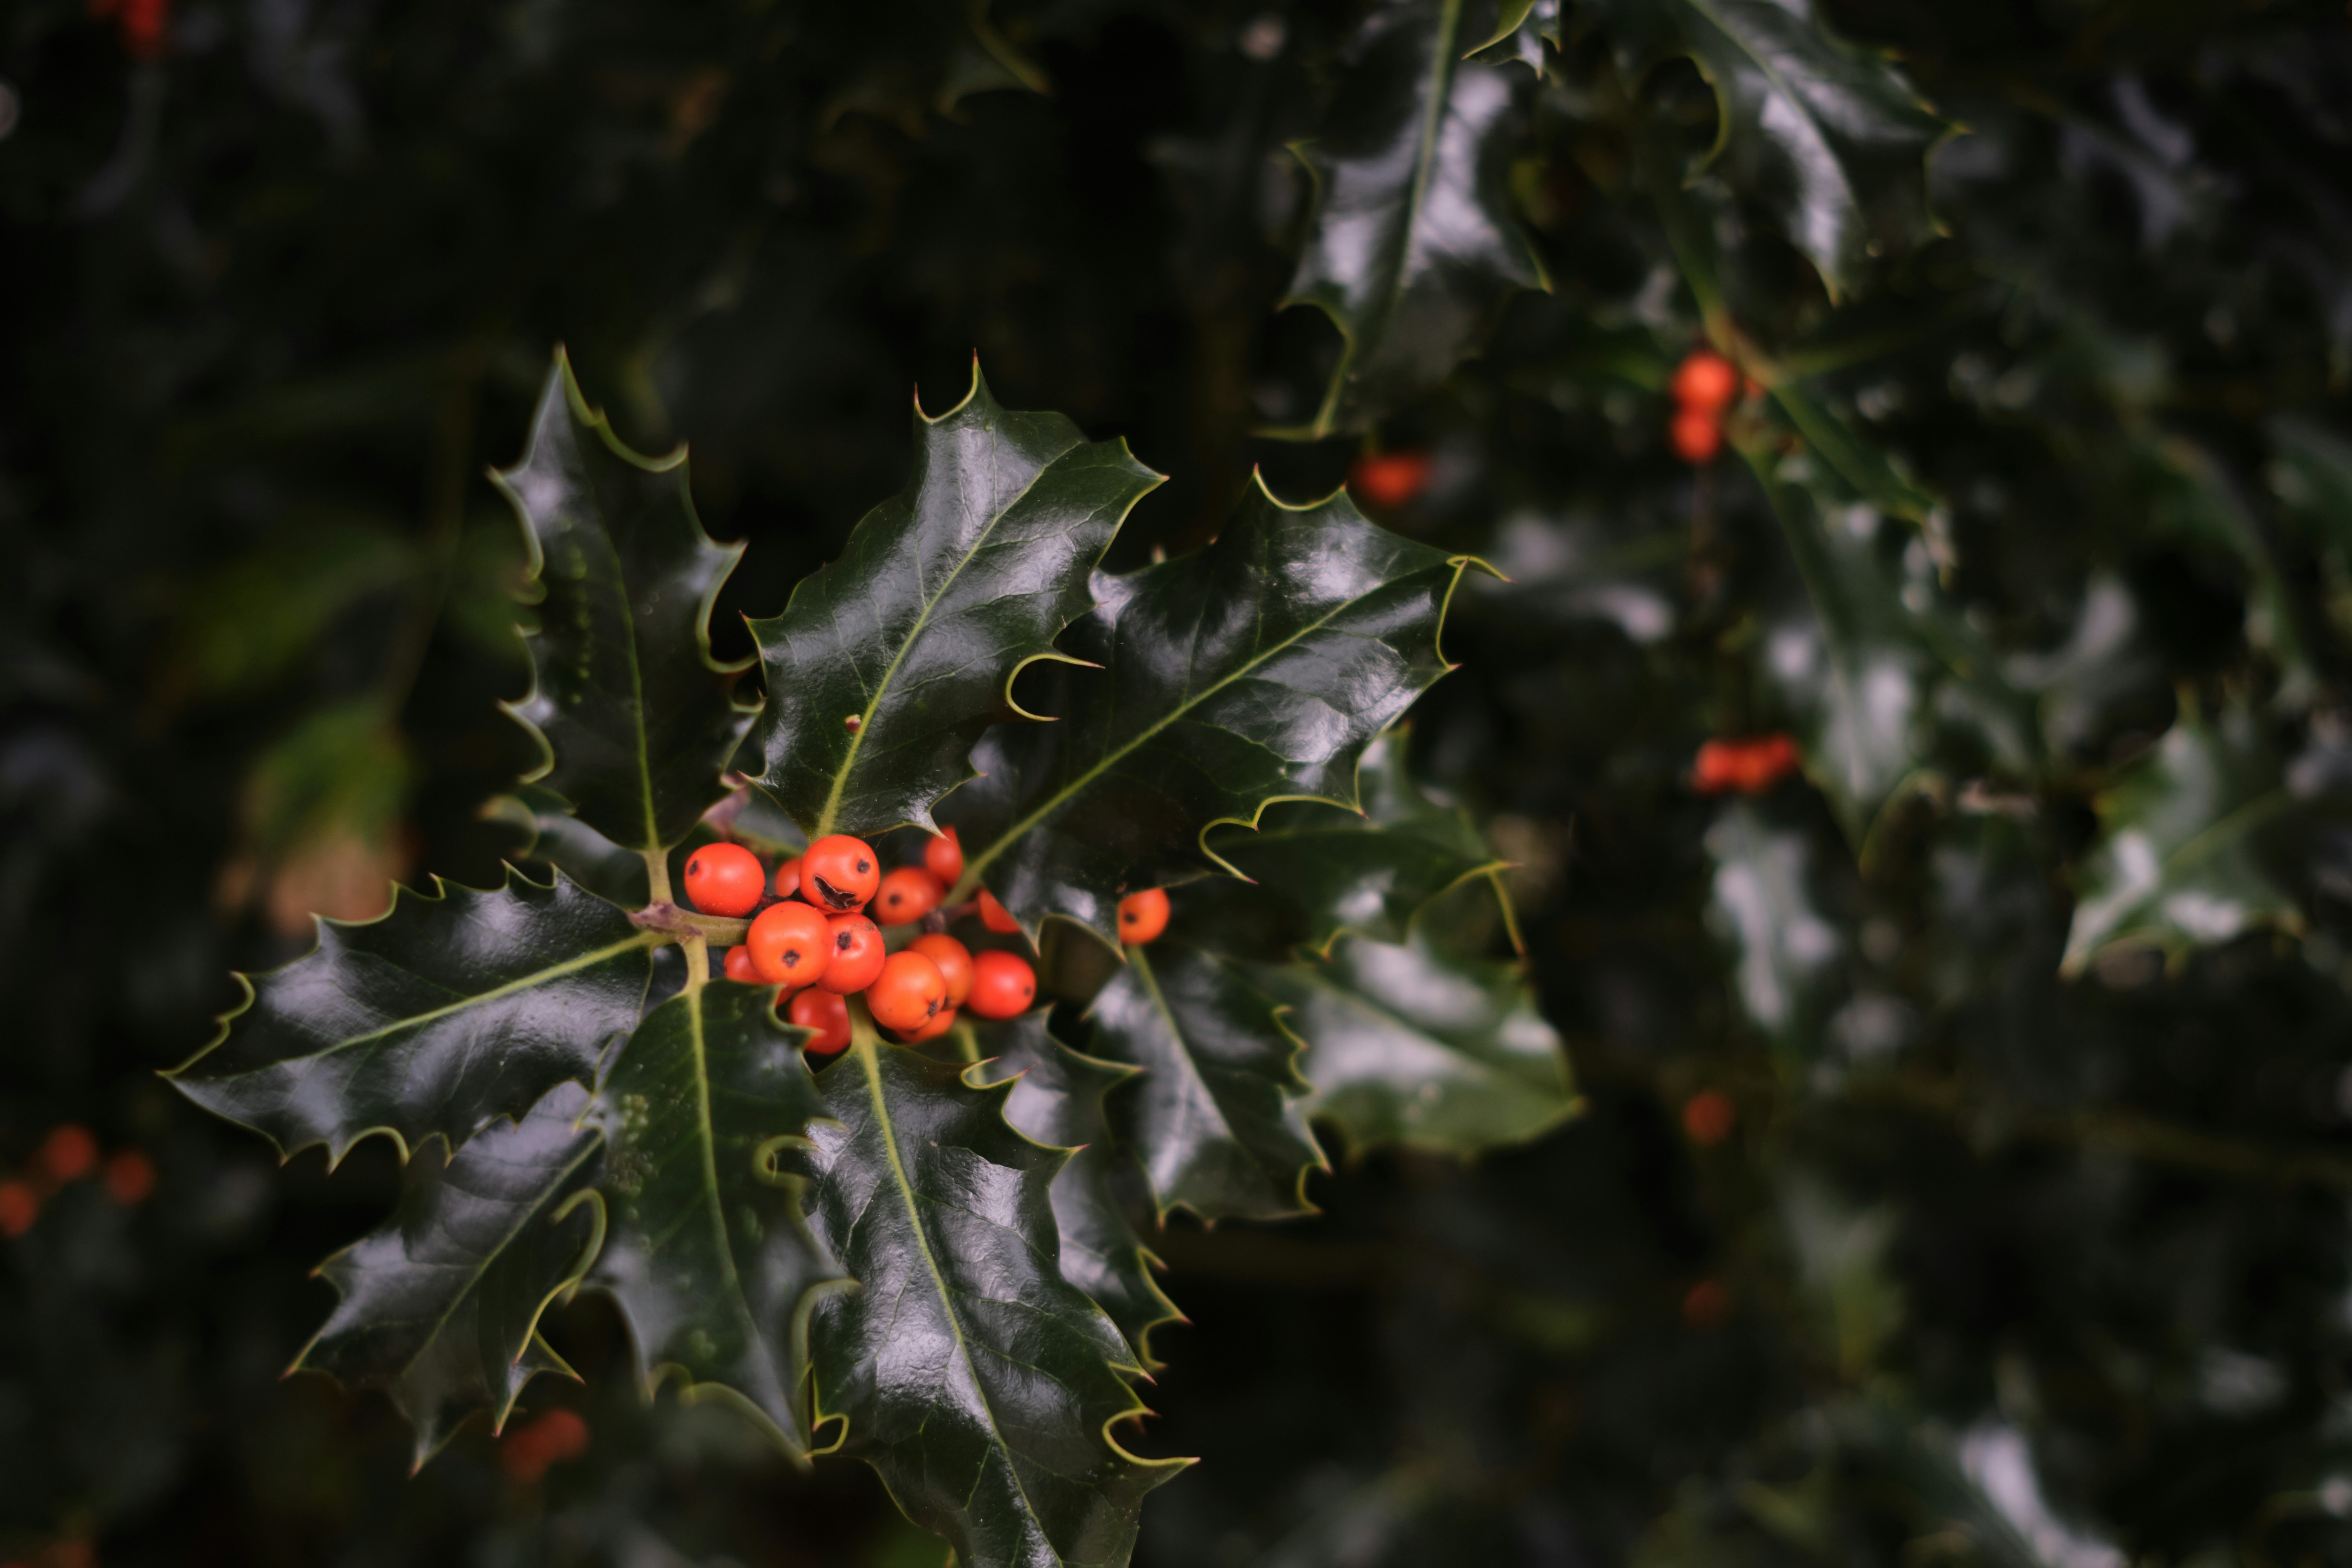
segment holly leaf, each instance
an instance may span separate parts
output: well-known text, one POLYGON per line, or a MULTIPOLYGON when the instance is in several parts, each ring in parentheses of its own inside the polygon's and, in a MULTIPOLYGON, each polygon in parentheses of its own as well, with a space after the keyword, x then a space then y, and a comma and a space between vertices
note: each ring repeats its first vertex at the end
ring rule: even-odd
POLYGON ((1060 1270, 1064 1279, 1087 1294, 1112 1318, 1143 1365, 1156 1368, 1147 1343, 1151 1329, 1181 1316, 1159 1286, 1154 1272, 1159 1261, 1150 1253, 1118 1195, 1121 1176, 1132 1163, 1114 1148, 1103 1101, 1106 1091, 1136 1077, 1138 1068, 1082 1055, 1051 1037, 1042 1013, 978 1026, 979 1049, 989 1058, 976 1076, 985 1084, 1010 1081, 1014 1085, 1004 1105, 1004 1118, 1018 1132, 1038 1142, 1074 1151, 1049 1190, 1061 1244, 1060 1270))
POLYGON ((1367 426, 1388 409, 1439 384, 1476 348, 1515 289, 1549 287, 1535 255, 1508 216, 1507 143, 1517 140, 1512 85, 1499 67, 1463 62, 1460 0, 1390 0, 1369 16, 1343 52, 1338 92, 1316 136, 1293 147, 1317 185, 1312 227, 1284 303, 1314 305, 1332 320, 1345 343, 1320 406, 1307 427, 1268 433, 1311 439, 1367 426))
POLYGON ((1128 1562, 1144 1496, 1188 1461, 1138 1459, 1110 1435, 1112 1425, 1146 1414, 1127 1380, 1141 1371, 1110 1318, 1061 1274, 1051 1188, 1068 1156, 1024 1138, 1003 1118, 1013 1086, 973 1087, 958 1067, 878 1045, 859 1012, 856 1044, 820 1079, 834 1121, 814 1126, 813 1216, 819 1233, 861 1283, 856 1292, 826 1299, 815 1316, 817 1422, 843 1421, 842 1448, 870 1462, 908 1518, 947 1538, 968 1568, 1050 1568, 1128 1562))
POLYGON ((482 817, 514 828, 524 837, 511 858, 541 864, 560 872, 601 899, 629 910, 645 908, 650 899, 646 858, 613 843, 570 812, 569 803, 552 792, 532 784, 520 784, 509 794, 493 798, 482 809, 482 817))
POLYGON ((1402 734, 1376 738, 1363 753, 1358 779, 1361 808, 1354 812, 1314 803, 1278 804, 1266 809, 1256 831, 1225 828, 1212 835, 1211 851, 1244 877, 1277 889, 1297 904, 1309 918, 1313 949, 1326 953, 1342 931, 1356 931, 1384 942, 1403 942, 1414 915, 1433 898, 1475 877, 1501 869, 1506 863, 1493 858, 1464 813, 1429 801, 1407 773, 1402 734))
POLYGON ((1346 937, 1319 963, 1261 969, 1256 978, 1266 993, 1287 1005, 1282 1025, 1305 1046, 1300 1069, 1312 1089, 1307 1112, 1336 1122, 1355 1150, 1398 1143, 1465 1157, 1538 1136, 1572 1114, 1577 1105, 1559 1036, 1539 1015, 1521 968, 1451 954, 1420 932, 1402 946, 1346 937))
POLYGON ((1603 0, 1599 11, 1630 78, 1671 54, 1689 54, 1716 90, 1719 112, 1717 142, 1709 156, 1742 192, 1775 213, 1790 242, 1814 262, 1833 298, 1850 289, 1874 251, 1906 246, 1933 233, 1926 190, 1926 154, 1949 130, 1886 59, 1837 39, 1818 19, 1810 0, 1603 0))
POLYGON ((807 1316, 821 1295, 846 1282, 833 1255, 806 1225, 796 1152, 807 1146, 809 1122, 827 1112, 799 1047, 806 1034, 776 1020, 774 989, 716 982, 690 987, 649 1013, 607 1078, 590 1116, 609 1144, 601 1189, 610 1210, 610 1237, 592 1279, 614 1298, 630 1325, 639 1373, 648 1394, 669 1374, 680 1377, 685 1402, 719 1395, 745 1411, 792 1457, 805 1456, 807 1436, 797 1394, 808 1366, 807 1316))
POLYGON ((560 873, 543 887, 510 870, 504 887, 482 891, 442 883, 436 897, 397 889, 393 909, 376 921, 350 924, 320 920, 317 948, 281 969, 246 978, 247 1002, 222 1018, 216 1039, 168 1077, 181 1092, 204 1108, 264 1134, 284 1156, 323 1143, 332 1164, 368 1132, 386 1132, 408 1153, 436 1134, 455 1150, 494 1118, 520 1119, 559 1082, 590 1082, 609 1045, 635 1027, 652 973, 652 935, 560 873))
POLYGON ((322 1263, 318 1272, 341 1293, 337 1309, 289 1369, 325 1372, 350 1386, 384 1388, 415 1428, 415 1464, 420 1468, 474 1411, 489 1410, 494 1429, 503 1426, 526 1383, 543 1371, 576 1376, 537 1331, 544 1310, 577 1284, 602 1245, 604 1213, 593 1187, 602 1138, 578 1123, 589 1092, 574 1083, 554 1089, 519 1122, 493 1124, 452 1157, 427 1152, 408 1163, 399 1206, 385 1226, 322 1263))
POLYGON ((703 531, 691 500, 683 447, 664 458, 646 458, 619 441, 604 414, 591 410, 561 350, 536 413, 527 455, 519 466, 492 476, 523 522, 538 625, 526 637, 535 676, 530 695, 507 709, 541 741, 547 760, 529 776, 570 803, 582 822, 619 846, 643 854, 676 843, 723 791, 719 779, 751 717, 730 698, 734 677, 749 665, 721 666, 710 657, 709 607, 744 546, 715 544, 703 531))
POLYGON ((1275 799, 1314 799, 1353 809, 1357 762, 1366 744, 1446 669, 1438 640, 1445 606, 1470 557, 1451 555, 1375 528, 1342 493, 1299 509, 1281 505, 1260 484, 1253 504, 1208 548, 1122 577, 1097 574, 1095 610, 1071 628, 1064 646, 1102 668, 1055 668, 1053 725, 999 725, 986 733, 973 758, 983 775, 942 803, 942 816, 958 826, 968 858, 960 897, 983 883, 1031 930, 1049 912, 1089 927, 1115 947, 1117 901, 1131 887, 1160 885, 1218 863, 1204 837, 1221 823, 1252 824, 1275 799))
POLYGON ((1143 1071, 1130 1101, 1132 1136, 1160 1215, 1181 1205, 1209 1222, 1230 1217, 1272 1218, 1314 1212, 1303 1194, 1307 1173, 1326 1166, 1307 1123, 1305 1097, 1308 1086, 1297 1074, 1298 1043, 1276 1025, 1276 1004, 1254 986, 1239 964, 1165 938, 1150 946, 1128 949, 1128 963, 1096 998, 1091 1010, 1098 1054, 1143 1071))
POLYGON ((1716 863, 1709 921, 1735 956, 1735 988, 1748 1016, 1769 1036, 1787 1038, 1819 1010, 1817 1004, 1843 946, 1838 929, 1818 910, 1810 888, 1810 846, 1801 833, 1771 827, 1755 808, 1742 803, 1727 806, 1706 836, 1706 847, 1716 863))
POLYGON ((932 803, 971 775, 971 748, 989 724, 1018 715, 1010 683, 1027 663, 1057 658, 1053 639, 1089 605, 1088 577, 1131 506, 1161 479, 1135 461, 1121 440, 1088 444, 1062 415, 1008 413, 993 401, 975 365, 971 391, 956 409, 936 420, 919 418, 916 474, 905 489, 858 523, 841 558, 796 586, 782 616, 750 623, 767 668, 769 698, 752 741, 766 761, 761 783, 812 837, 837 832, 868 835, 907 823, 930 826, 932 803))
POLYGON ((2107 949, 2128 942, 2149 942, 2174 957, 2195 945, 2224 942, 2261 926, 2299 930, 2301 912, 2262 864, 2262 834, 2294 805, 2252 713, 2233 707, 2210 724, 2189 708, 2147 759, 2095 802, 2101 826, 2100 840, 2084 866, 2061 973, 2076 975, 2107 949))

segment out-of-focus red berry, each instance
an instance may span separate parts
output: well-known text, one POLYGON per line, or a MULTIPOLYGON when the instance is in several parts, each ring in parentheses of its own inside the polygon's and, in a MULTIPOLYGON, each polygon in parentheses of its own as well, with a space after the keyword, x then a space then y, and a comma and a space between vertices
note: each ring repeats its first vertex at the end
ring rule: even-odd
POLYGON ((987 889, 982 889, 977 899, 978 911, 985 928, 995 932, 1010 934, 1020 931, 1019 923, 987 889))
POLYGON ((1720 1091, 1709 1089, 1694 1093, 1685 1103, 1682 1112, 1683 1128, 1691 1142, 1701 1146, 1714 1146, 1727 1139, 1737 1123, 1737 1110, 1731 1100, 1720 1091))
POLYGON ((13 1239, 26 1235, 37 1220, 41 1205, 40 1196, 30 1184, 21 1181, 0 1182, 0 1237, 13 1239))
POLYGON ((760 984, 760 979, 748 945, 739 945, 723 950, 723 975, 728 980, 744 984, 760 984))
POLYGON ((1676 456, 1686 463, 1703 465, 1714 458, 1722 445, 1722 431, 1717 415, 1685 406, 1674 416, 1669 430, 1670 443, 1676 456))
POLYGON ((697 849, 689 858, 684 872, 685 891, 697 911, 730 918, 744 917, 759 905, 766 885, 766 873, 756 856, 743 846, 729 843, 712 843, 697 849))
POLYGON ((964 861, 956 827, 949 826, 925 843, 923 853, 924 867, 946 888, 951 888, 963 873, 964 861))
POLYGON ((1731 403, 1740 387, 1742 375, 1727 359, 1709 349, 1699 349, 1687 356, 1675 373, 1670 386, 1673 396, 1685 409, 1717 415, 1731 403))
POLYGON ((781 899, 791 899, 800 891, 803 860, 796 857, 781 864, 776 871, 772 886, 776 896, 781 899))
POLYGON ((125 1149, 117 1152, 106 1161, 102 1180, 107 1194, 113 1202, 123 1207, 135 1207, 152 1194, 157 1180, 154 1163, 145 1152, 136 1149, 125 1149))
POLYGON ((1164 889, 1155 888, 1138 891, 1122 899, 1118 907, 1118 920, 1119 935, 1123 943, 1136 945, 1150 942, 1165 931, 1170 916, 1170 902, 1164 889))
POLYGON ((38 1167, 54 1184, 62 1184, 85 1177, 96 1168, 100 1154, 99 1142, 87 1128, 72 1123, 58 1125, 47 1135, 36 1156, 38 1167))
POLYGON ((508 1433, 499 1444, 500 1467, 516 1481, 527 1484, 538 1481, 551 1465, 579 1457, 586 1451, 591 1435, 586 1421, 574 1411, 560 1408, 548 1411, 525 1426, 508 1433))
POLYGON ((1693 1285, 1685 1294, 1682 1303, 1682 1317, 1686 1327, 1697 1331, 1711 1331, 1721 1328, 1728 1320, 1732 1308, 1732 1298, 1727 1287, 1719 1280, 1708 1279, 1693 1285))
POLYGON ((892 926, 914 922, 936 909, 945 895, 945 887, 929 870, 921 868, 903 867, 886 873, 869 907, 869 913, 880 925, 892 926))
POLYGON ((1793 739, 1785 733, 1776 733, 1743 740, 1712 740, 1703 743, 1693 766, 1692 786, 1701 794, 1741 793, 1750 795, 1762 795, 1800 767, 1802 758, 1793 739))
POLYGON ((1376 507, 1391 510, 1402 507, 1418 497, 1426 489, 1433 464, 1430 454, 1423 451, 1402 451, 1361 456, 1352 467, 1348 486, 1354 494, 1376 507))
POLYGON ((817 1031, 804 1045, 809 1054, 824 1057, 837 1055, 851 1043, 852 1032, 845 997, 816 987, 798 993, 791 998, 787 1014, 790 1022, 798 1026, 817 1031))

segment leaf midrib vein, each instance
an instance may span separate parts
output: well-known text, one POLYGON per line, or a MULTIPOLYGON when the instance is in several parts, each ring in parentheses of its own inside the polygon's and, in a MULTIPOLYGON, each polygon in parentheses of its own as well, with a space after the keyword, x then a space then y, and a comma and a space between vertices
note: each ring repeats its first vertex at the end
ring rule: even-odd
MULTIPOLYGON (((666 939, 658 932, 642 932, 622 941, 429 1011, 396 1020, 372 1030, 338 1040, 304 1059, 315 1059, 383 1038, 530 989, 594 964, 635 948, 649 947, 666 939)), ((401 973, 420 980, 424 977, 403 966, 401 973)))

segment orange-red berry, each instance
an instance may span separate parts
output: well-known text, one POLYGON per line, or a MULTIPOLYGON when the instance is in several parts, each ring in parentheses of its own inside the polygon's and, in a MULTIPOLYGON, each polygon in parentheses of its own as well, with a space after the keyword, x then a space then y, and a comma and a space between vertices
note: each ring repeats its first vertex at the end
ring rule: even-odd
POLYGON ((728 842, 702 846, 689 857, 685 871, 685 889, 695 909, 708 914, 734 918, 747 915, 759 905, 766 887, 766 873, 755 854, 741 846, 728 842))
POLYGON ((744 984, 759 984, 760 977, 748 945, 739 945, 723 950, 723 975, 728 980, 744 984))
POLYGON ((1016 1017, 1029 1009, 1035 997, 1035 977, 1031 964, 1018 954, 993 950, 977 954, 973 961, 973 977, 966 1005, 981 1018, 1003 1019, 1016 1017))
POLYGON ((817 1031, 804 1045, 811 1055, 835 1056, 850 1044, 852 1033, 845 998, 826 990, 810 989, 793 995, 788 1006, 789 1022, 798 1026, 817 1031))
POLYGON ((796 857, 783 862, 778 867, 772 884, 775 895, 781 899, 793 899, 800 890, 803 862, 801 858, 796 857))
POLYGON ((770 906, 752 921, 743 946, 749 950, 755 974, 766 982, 798 988, 818 983, 826 973, 833 952, 832 933, 825 915, 803 903, 782 903, 770 906))
POLYGON ((1676 413, 1670 425, 1670 443, 1678 458, 1694 465, 1704 465, 1715 457, 1722 444, 1722 430, 1717 414, 1685 406, 1676 413))
POLYGON ((539 1480, 551 1465, 580 1457, 588 1447, 590 1434, 586 1420, 569 1409, 551 1409, 527 1425, 506 1435, 499 1447, 499 1466, 515 1480, 527 1484, 539 1480))
POLYGON ((1706 348, 1689 353, 1677 369, 1669 386, 1673 395, 1683 407, 1716 416, 1729 405, 1740 390, 1741 373, 1725 357, 1706 348))
POLYGON ((938 908, 945 894, 945 888, 928 869, 905 866, 885 874, 869 909, 878 924, 889 926, 911 923, 938 908))
POLYGON ((110 1198, 121 1206, 132 1207, 142 1202, 152 1193, 156 1180, 155 1167, 148 1155, 137 1149, 126 1149, 118 1152, 107 1160, 103 1173, 103 1184, 110 1198))
POLYGON ((924 868, 946 888, 951 888, 961 876, 964 868, 964 860, 956 827, 949 826, 925 843, 923 853, 924 868))
POLYGON ((1682 1302, 1682 1317, 1686 1326, 1695 1331, 1710 1331, 1719 1329, 1728 1321, 1732 1308, 1732 1298, 1727 1287, 1719 1280, 1710 1279, 1698 1281, 1688 1289, 1682 1302))
POLYGON ((1800 767, 1802 758, 1794 740, 1783 732, 1742 740, 1712 740, 1703 743, 1693 766, 1692 786, 1701 794, 1741 793, 1760 795, 1800 767))
POLYGON ((13 1239, 26 1235, 37 1220, 41 1205, 40 1196, 30 1184, 21 1181, 0 1182, 0 1237, 13 1239))
POLYGON ((904 1044, 919 1044, 943 1036, 953 1027, 959 1016, 959 1010, 953 1006, 943 1006, 929 1022, 914 1031, 901 1035, 904 1044))
POLYGON ((877 1023, 894 1031, 909 1034, 922 1028, 948 1005, 945 979, 930 957, 908 949, 888 956, 866 993, 866 1005, 877 1023))
POLYGON ((845 995, 866 990, 877 978, 888 955, 879 931, 871 920, 861 914, 848 913, 829 916, 830 956, 824 972, 817 983, 827 990, 845 995))
POLYGON ((987 889, 982 889, 978 895, 977 904, 980 916, 985 928, 1000 933, 1013 933, 1020 931, 1020 924, 987 889))
POLYGON ((38 1166, 55 1183, 60 1184, 79 1179, 90 1173, 97 1166, 100 1152, 98 1142, 89 1130, 78 1124, 68 1123, 55 1127, 45 1139, 37 1157, 38 1166))
POLYGON ((802 897, 830 913, 844 913, 862 909, 876 892, 882 876, 877 853, 864 840, 845 835, 831 835, 812 842, 802 858, 802 897))
POLYGON ((1164 931, 1170 919, 1170 903, 1165 889, 1154 888, 1130 894, 1120 900, 1118 918, 1120 939, 1126 944, 1141 944, 1150 942, 1164 931))
POLYGON ((1709 1089, 1694 1093, 1685 1102, 1682 1110, 1682 1125, 1691 1142, 1701 1146, 1712 1146, 1722 1142, 1730 1136, 1737 1121, 1736 1106, 1722 1091, 1709 1089))
POLYGON ((1350 490, 1379 509, 1401 508, 1418 497, 1427 486, 1433 463, 1429 453, 1419 451, 1402 451, 1360 457, 1351 469, 1349 483, 1350 490))
POLYGON ((973 960, 969 949, 956 938, 943 933, 930 933, 919 937, 908 945, 908 951, 919 952, 930 958, 940 972, 947 989, 948 1006, 951 1009, 961 1006, 970 994, 973 974, 973 960))

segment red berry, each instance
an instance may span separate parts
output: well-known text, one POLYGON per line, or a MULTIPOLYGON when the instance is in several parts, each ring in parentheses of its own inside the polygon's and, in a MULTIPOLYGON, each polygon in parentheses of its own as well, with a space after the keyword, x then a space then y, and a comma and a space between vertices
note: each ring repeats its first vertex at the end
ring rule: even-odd
POLYGON ((929 1024, 948 1005, 946 983, 931 958, 908 949, 888 956, 866 994, 866 1005, 877 1023, 894 1031, 911 1034, 929 1024))
POLYGON ((58 1185, 71 1182, 89 1174, 97 1166, 100 1152, 97 1140, 85 1127, 68 1122, 52 1129, 36 1156, 39 1166, 58 1185))
POLYGON ((40 1196, 30 1184, 22 1181, 9 1181, 0 1184, 0 1237, 13 1239, 26 1235, 37 1222, 41 1205, 40 1196))
POLYGON ((988 890, 984 889, 979 892, 977 902, 980 916, 986 929, 1002 933, 1013 933, 1020 931, 1020 924, 988 890))
POLYGON ((790 899, 800 891, 803 864, 801 858, 796 857, 781 864, 776 871, 772 886, 776 896, 781 899, 790 899))
POLYGON ((1696 760, 1692 778, 1693 787, 1701 794, 1719 794, 1733 791, 1752 795, 1764 794, 1800 766, 1802 758, 1792 738, 1782 732, 1745 740, 1712 740, 1703 743, 1696 760))
POLYGON ((733 919, 748 915, 760 902, 765 889, 766 873, 756 856, 740 845, 716 842, 698 848, 688 859, 685 872, 686 893, 698 911, 733 919))
POLYGON ((923 865, 945 888, 951 888, 963 873, 964 861, 956 827, 949 826, 924 844, 923 865))
POLYGON ((136 1206, 151 1194, 155 1184, 156 1173, 152 1162, 144 1152, 136 1149, 126 1149, 118 1152, 108 1160, 103 1173, 104 1186, 112 1201, 123 1207, 136 1206))
POLYGON ((949 1008, 961 1007, 970 994, 973 973, 973 959, 968 948, 954 937, 941 933, 931 933, 919 937, 909 944, 908 951, 919 952, 930 958, 939 969, 946 984, 949 1008))
POLYGON ((831 835, 813 842, 802 858, 803 897, 833 914, 858 910, 874 896, 881 878, 878 860, 872 847, 862 840, 846 835, 831 835))
POLYGON ((919 1044, 944 1035, 954 1026, 959 1016, 958 1008, 950 1005, 942 1007, 930 1021, 917 1030, 903 1034, 902 1038, 906 1044, 919 1044))
POLYGON ((1741 374, 1727 359, 1709 349, 1700 349, 1688 355, 1675 371, 1669 386, 1673 395, 1685 409, 1717 415, 1729 405, 1741 387, 1741 374))
POLYGON ((725 950, 723 956, 723 975, 728 980, 744 984, 760 984, 760 978, 748 945, 738 945, 725 950))
POLYGON ((1686 463, 1701 466, 1713 458, 1721 447, 1722 430, 1716 414, 1686 406, 1675 414, 1670 426, 1670 443, 1676 455, 1686 463))
POLYGON ((589 1427, 583 1418, 571 1410, 559 1408, 549 1411, 530 1423, 506 1435, 499 1447, 499 1466, 515 1480, 526 1484, 536 1482, 552 1464, 574 1458, 585 1452, 589 1442, 589 1427))
POLYGON ((1721 1143, 1730 1135, 1737 1120, 1736 1108, 1728 1097, 1717 1089, 1704 1089, 1691 1096, 1685 1103, 1682 1112, 1683 1128, 1691 1142, 1701 1146, 1711 1146, 1721 1143))
POLYGON ((844 995, 863 991, 874 984, 888 957, 880 931, 872 921, 861 914, 846 913, 828 917, 831 957, 818 984, 828 990, 844 995))
POLYGON ((1164 931, 1170 917, 1170 903, 1164 889, 1155 888, 1139 891, 1122 899, 1118 908, 1118 929, 1122 942, 1139 945, 1151 942, 1164 931))
POLYGON ((752 921, 743 946, 749 950, 755 973, 768 983, 801 988, 816 983, 825 975, 833 951, 832 936, 825 915, 805 904, 780 903, 764 910, 752 921))
POLYGON ((787 1016, 803 1030, 816 1030, 816 1038, 809 1042, 809 1056, 838 1056, 849 1047, 849 1001, 826 990, 805 990, 793 997, 787 1016))
POLYGON ((1349 475, 1349 489, 1379 509, 1399 509, 1419 496, 1427 486, 1433 465, 1431 455, 1425 452, 1403 451, 1360 457, 1349 475))
POLYGON ((945 894, 945 888, 929 870, 906 866, 885 874, 870 907, 877 922, 887 926, 907 924, 921 919, 938 907, 945 894))
POLYGON ((1027 1011, 1035 998, 1035 977, 1031 964, 1017 954, 993 950, 974 956, 973 978, 966 1006, 982 1018, 1002 1019, 1013 1018, 1027 1011))
POLYGON ((1695 1331, 1709 1331, 1721 1328, 1729 1317, 1732 1306, 1731 1292, 1718 1280, 1709 1279, 1700 1281, 1690 1288, 1682 1302, 1682 1316, 1686 1326, 1695 1331))
POLYGON ((798 1026, 817 1031, 814 1037, 805 1042, 805 1048, 814 1055, 829 1057, 839 1053, 850 1044, 852 1034, 845 997, 820 989, 811 989, 794 994, 790 1001, 788 1012, 789 1022, 798 1026))

